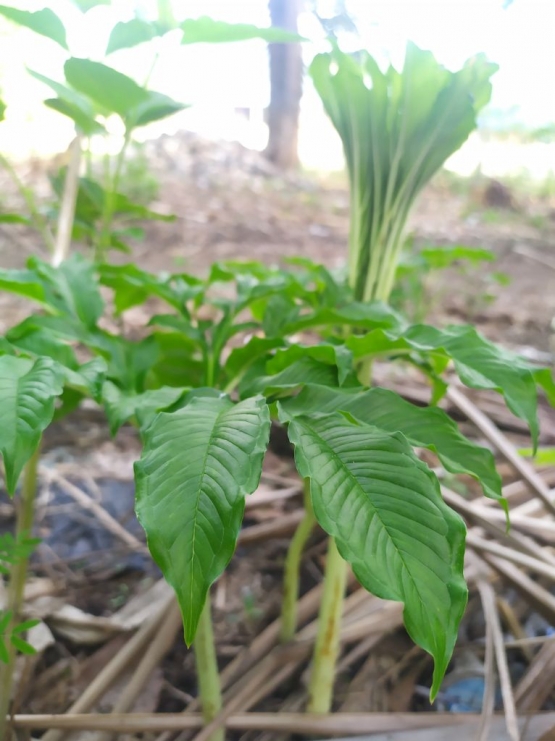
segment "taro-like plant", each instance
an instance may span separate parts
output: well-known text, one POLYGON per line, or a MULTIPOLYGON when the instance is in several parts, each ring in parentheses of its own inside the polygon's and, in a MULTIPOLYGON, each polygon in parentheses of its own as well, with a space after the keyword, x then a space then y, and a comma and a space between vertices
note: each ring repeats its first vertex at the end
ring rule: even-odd
MULTIPOLYGON (((8 362, 28 356, 36 363, 46 361, 83 378, 89 365, 71 368, 72 346, 78 344, 91 355, 88 364, 105 363, 101 394, 97 394, 114 433, 128 420, 139 426, 144 448, 136 469, 136 512, 145 530, 152 555, 175 590, 182 612, 186 642, 195 648, 200 693, 207 721, 222 708, 210 615, 209 589, 231 560, 241 525, 246 497, 258 486, 272 418, 282 420, 294 448, 297 467, 306 484, 306 535, 316 522, 330 535, 322 611, 325 620, 339 622, 347 562, 363 586, 380 597, 404 602, 404 622, 411 637, 434 657, 435 665, 431 696, 435 696, 448 665, 467 598, 463 574, 465 523, 443 501, 436 476, 415 454, 414 448, 432 449, 448 472, 469 474, 480 482, 485 495, 504 503, 492 453, 466 439, 446 413, 436 407, 417 407, 389 390, 367 387, 367 365, 377 357, 410 361, 432 380, 436 398, 445 390, 449 365, 467 386, 499 390, 512 412, 529 424, 535 445, 538 436, 536 386, 540 382, 554 396, 550 371, 534 371, 524 361, 495 347, 470 327, 448 327, 442 331, 426 325, 408 325, 400 315, 383 303, 361 303, 324 268, 302 260, 282 271, 253 263, 215 264, 205 281, 185 274, 155 276, 132 265, 94 267, 76 255, 55 270, 33 258, 25 271, 0 271, 0 286, 39 302, 43 309, 7 332, 1 348, 8 362), (139 340, 113 334, 98 325, 103 309, 98 285, 111 289, 117 314, 155 298, 168 307, 151 318, 139 340), (309 329, 321 338, 309 345, 298 338, 309 329)), ((313 710, 315 686, 330 702, 334 668, 327 658, 337 650, 337 631, 331 644, 317 640, 311 686, 313 710)), ((285 580, 284 623, 290 636, 294 633, 298 566, 304 538, 297 535, 289 554, 285 580)))
MULTIPOLYGON (((312 73, 344 140, 353 193, 349 285, 340 284, 325 268, 299 259, 282 271, 253 263, 215 264, 205 280, 185 274, 151 275, 132 265, 93 264, 76 254, 54 267, 34 257, 24 270, 0 271, 0 288, 33 300, 40 309, 6 332, 0 343, 0 440, 8 490, 12 492, 25 465, 22 502, 32 501, 40 436, 53 417, 73 409, 85 394, 103 405, 113 434, 127 421, 139 427, 144 449, 136 465, 137 511, 153 556, 174 589, 181 608, 186 642, 194 647, 204 716, 211 721, 222 707, 208 593, 234 554, 246 498, 258 486, 272 418, 285 425, 305 487, 306 513, 286 560, 282 638, 295 634, 299 565, 304 543, 316 522, 330 536, 319 627, 309 691, 309 709, 320 713, 330 708, 347 563, 363 586, 378 596, 403 602, 406 631, 435 659, 431 695, 434 699, 450 660, 467 597, 463 573, 465 527, 461 518, 444 503, 436 476, 419 458, 414 449, 430 448, 448 472, 473 476, 486 494, 506 506, 491 452, 466 439, 451 419, 433 404, 444 394, 452 372, 468 387, 499 391, 514 414, 528 424, 535 448, 538 439, 537 384, 555 400, 555 385, 548 369, 534 370, 525 361, 489 343, 473 327, 412 325, 386 304, 396 270, 405 219, 417 191, 474 126, 475 112, 488 96, 490 67, 480 60, 454 76, 438 67, 430 56, 410 46, 404 73, 381 73, 367 56, 362 72, 353 60, 337 52, 315 60, 312 73), (391 391, 371 386, 371 366, 376 357, 411 363, 431 381, 431 405, 418 408, 391 391), (165 306, 136 337, 108 331, 100 320, 107 311, 99 288, 110 289, 116 315, 153 299, 165 306), (89 358, 78 363, 76 347, 89 358)), ((117 91, 131 91, 136 111, 144 100, 144 88, 128 86, 116 71, 88 60, 69 59, 60 109, 74 111, 74 91, 96 106, 130 120, 117 91)), ((24 571, 10 570, 10 588, 17 594, 4 629, 10 653, 16 648, 24 571)), ((183 42, 224 40, 226 28, 206 18, 182 24, 183 42)), ((148 26, 137 19, 119 30, 119 49, 159 35, 163 26, 148 26)), ((32 504, 17 529, 16 546, 29 542, 32 504)), ((115 214, 118 196, 114 187, 102 203, 101 213, 115 214)), ((0 723, 5 723, 11 677, 0 700, 0 723)), ((227 28, 232 37, 253 35, 252 26, 227 28)), ((34 28, 38 16, 11 16, 34 28)), ((162 1, 159 22, 174 18, 162 1)))

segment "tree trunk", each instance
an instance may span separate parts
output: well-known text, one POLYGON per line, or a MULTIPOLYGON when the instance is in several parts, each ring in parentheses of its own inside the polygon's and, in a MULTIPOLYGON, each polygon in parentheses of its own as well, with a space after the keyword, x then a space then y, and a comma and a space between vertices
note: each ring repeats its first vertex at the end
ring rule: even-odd
MULTIPOLYGON (((269 131, 269 139, 265 154, 269 160, 284 169, 295 168, 298 164, 298 132, 300 103, 302 92, 303 65, 301 44, 296 43, 269 44, 271 96, 268 119, 269 131)), ((293 32, 298 32, 298 17, 303 0, 269 0, 269 7, 272 25, 293 32)))

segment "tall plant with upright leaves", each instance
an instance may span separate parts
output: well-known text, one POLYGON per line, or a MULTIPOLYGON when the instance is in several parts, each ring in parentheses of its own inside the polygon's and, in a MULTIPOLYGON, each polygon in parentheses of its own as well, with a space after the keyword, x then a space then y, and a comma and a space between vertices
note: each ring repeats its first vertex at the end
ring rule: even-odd
POLYGON ((360 52, 356 59, 338 49, 316 56, 310 67, 310 73, 325 108, 342 140, 349 176, 351 195, 351 219, 348 256, 349 282, 359 300, 387 300, 391 292, 403 246, 406 221, 415 200, 434 174, 464 142, 476 127, 477 114, 489 100, 492 90, 490 79, 498 67, 479 55, 468 61, 461 70, 452 73, 438 64, 431 53, 408 43, 403 70, 399 72, 390 65, 384 73, 370 53, 360 52))

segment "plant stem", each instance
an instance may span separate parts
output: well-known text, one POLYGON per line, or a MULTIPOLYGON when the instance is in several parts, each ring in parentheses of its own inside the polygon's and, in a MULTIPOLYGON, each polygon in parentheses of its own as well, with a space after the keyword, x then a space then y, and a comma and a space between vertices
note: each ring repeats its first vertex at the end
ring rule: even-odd
MULTIPOLYGON (((218 715, 222 708, 222 697, 213 632, 210 601, 210 596, 208 595, 204 608, 201 614, 193 647, 194 648, 199 689, 203 716, 205 723, 209 723, 218 715)), ((223 728, 218 728, 211 736, 209 741, 225 741, 223 728)))
POLYGON ((340 632, 347 573, 347 564, 338 552, 334 539, 330 537, 329 541, 322 598, 319 616, 317 637, 308 691, 310 696, 307 709, 309 713, 326 713, 330 711, 332 705, 336 663, 339 647, 340 632))
POLYGON ((11 178, 17 189, 25 201, 33 225, 41 235, 46 246, 52 255, 54 251, 54 239, 47 222, 40 213, 37 206, 32 193, 22 182, 14 168, 4 155, 0 154, 0 165, 4 168, 11 178))
POLYGON ((131 139, 131 131, 127 128, 126 130, 123 144, 117 156, 115 166, 114 173, 112 178, 108 177, 111 181, 106 189, 100 236, 95 249, 95 261, 102 261, 105 253, 109 248, 110 244, 110 233, 113 220, 115 205, 115 197, 118 190, 121 174, 126 152, 131 139))
POLYGON ((297 626, 297 608, 299 589, 300 565, 305 546, 314 528, 316 522, 310 498, 310 483, 308 478, 304 480, 304 505, 305 513, 294 534, 289 546, 285 562, 283 589, 283 601, 281 615, 281 630, 280 635, 282 643, 293 639, 297 626))
MULTIPOLYGON (((40 444, 26 464, 17 512, 16 533, 16 543, 31 535, 34 518, 34 509, 37 486, 37 474, 40 451, 40 444)), ((11 731, 8 726, 8 716, 11 700, 16 651, 10 640, 6 640, 6 645, 8 656, 8 662, 0 665, 0 741, 8 741, 11 735, 11 731)), ((18 623, 23 603, 28 563, 28 558, 21 558, 12 568, 7 595, 7 610, 12 612, 12 618, 6 632, 9 637, 14 626, 18 623)))
POLYGON ((57 229, 55 246, 52 258, 52 265, 57 268, 68 256, 72 236, 75 213, 75 208, 79 185, 79 174, 82 150, 81 145, 83 135, 77 134, 71 145, 71 156, 69 165, 66 173, 57 229))

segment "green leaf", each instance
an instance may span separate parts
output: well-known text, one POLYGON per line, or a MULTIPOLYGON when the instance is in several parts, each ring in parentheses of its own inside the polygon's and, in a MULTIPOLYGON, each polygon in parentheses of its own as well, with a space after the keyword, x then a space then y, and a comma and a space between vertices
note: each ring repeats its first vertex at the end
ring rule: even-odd
POLYGON ((13 646, 24 655, 36 655, 36 650, 33 646, 23 639, 12 633, 10 640, 13 646))
POLYGON ((0 98, 0 122, 6 119, 5 118, 6 105, 0 98))
POLYGON ((555 382, 553 372, 550 368, 536 368, 530 365, 530 369, 533 375, 535 381, 538 386, 543 389, 551 406, 555 406, 555 382))
POLYGON ((77 129, 87 136, 106 133, 106 129, 93 118, 86 115, 80 108, 61 98, 50 98, 43 101, 46 106, 64 115, 73 120, 77 129))
POLYGON ((238 23, 234 24, 216 20, 209 17, 205 16, 195 19, 187 19, 179 26, 183 31, 182 44, 203 43, 217 43, 234 42, 255 39, 261 39, 269 43, 277 43, 298 42, 307 40, 297 34, 275 27, 264 28, 249 24, 238 23))
POLYGON ((288 395, 300 387, 308 383, 326 386, 339 387, 339 375, 337 366, 321 362, 309 356, 305 356, 294 362, 283 370, 275 374, 265 374, 259 364, 255 363, 247 372, 239 385, 239 394, 241 398, 257 393, 261 393, 267 396, 272 396, 284 394, 288 395))
MULTIPOLYGON (((32 226, 30 219, 19 214, 11 213, 7 213, 3 214, 0 214, 0 223, 11 223, 22 224, 28 226, 32 226)), ((0 111, 1 114, 1 108, 0 111)))
POLYGON ((51 39, 67 50, 66 32, 63 24, 57 15, 50 8, 45 8, 38 11, 32 12, 21 10, 11 7, 0 5, 0 14, 4 16, 15 23, 28 28, 39 34, 51 39))
POLYGON ((246 344, 231 351, 227 360, 224 366, 224 371, 229 381, 239 377, 255 362, 267 356, 268 352, 279 347, 283 347, 284 341, 279 338, 267 338, 254 336, 249 339, 246 344))
POLYGON ((45 105, 71 118, 79 129, 88 136, 105 131, 104 127, 95 120, 95 111, 93 106, 87 98, 76 91, 34 70, 28 69, 29 74, 39 81, 46 85, 55 92, 58 97, 49 99, 45 101, 45 105))
POLYGON ((536 452, 531 448, 522 448, 518 451, 521 456, 533 458, 534 462, 537 466, 555 466, 555 447, 546 447, 544 448, 539 448, 536 452))
POLYGON ((46 303, 46 295, 43 283, 39 278, 34 270, 30 269, 22 269, 4 270, 0 269, 0 289, 28 298, 42 304, 46 303))
POLYGON ((143 455, 135 467, 137 515, 146 532, 150 550, 166 579, 175 590, 182 610, 186 641, 189 646, 194 638, 199 618, 210 586, 221 574, 232 557, 243 518, 245 496, 256 489, 261 474, 262 462, 269 436, 270 420, 269 411, 262 397, 253 398, 235 405, 227 398, 214 399, 196 397, 188 405, 172 414, 161 412, 145 430, 143 455))
POLYGON ((81 12, 86 13, 93 8, 101 5, 108 6, 111 4, 111 0, 71 0, 73 4, 77 6, 81 12))
POLYGON ((266 366, 267 374, 277 374, 286 369, 295 362, 304 358, 311 358, 319 362, 337 367, 337 380, 341 387, 353 372, 353 357, 351 351, 343 345, 320 344, 311 346, 293 345, 284 349, 278 349, 266 366))
POLYGON ((420 251, 420 255, 431 269, 439 270, 449 267, 458 262, 462 261, 477 265, 483 262, 492 262, 496 260, 497 256, 493 251, 479 248, 461 245, 448 245, 446 246, 426 246, 420 251))
POLYGON ((155 121, 165 118, 189 107, 188 105, 176 101, 164 94, 152 91, 147 91, 148 95, 147 99, 141 103, 128 113, 126 120, 127 129, 131 129, 146 125, 155 121))
POLYGON ((98 281, 94 265, 77 253, 73 253, 69 258, 65 260, 56 268, 35 258, 31 258, 28 264, 46 284, 47 288, 51 291, 49 298, 50 304, 62 313, 80 320, 84 326, 90 329, 94 328, 103 311, 104 305, 98 287, 98 281))
POLYGON ((364 303, 354 302, 336 309, 324 308, 304 315, 294 320, 283 327, 282 331, 291 334, 317 327, 339 327, 344 326, 371 330, 378 328, 394 330, 399 330, 407 324, 402 316, 389 306, 381 302, 364 303))
POLYGON ((502 496, 502 481, 496 470, 494 457, 489 450, 475 444, 462 435, 454 421, 442 410, 436 407, 417 407, 393 392, 382 388, 372 388, 365 391, 327 388, 320 386, 307 385, 295 398, 282 402, 282 407, 289 415, 326 414, 337 412, 346 412, 362 423, 373 426, 388 433, 402 432, 412 446, 428 448, 436 453, 446 470, 455 474, 467 474, 479 481, 486 496, 499 500, 506 508, 506 503, 502 496))
POLYGON ((6 484, 8 492, 13 495, 23 467, 38 447, 42 433, 50 423, 54 414, 55 400, 63 391, 61 371, 54 361, 48 358, 40 358, 35 361, 5 355, 0 357, 0 451, 3 458, 6 476, 6 484))
POLYGON ((148 99, 148 92, 129 77, 99 62, 78 58, 70 58, 64 65, 65 76, 68 83, 79 92, 85 95, 108 112, 118 114, 124 121, 135 108, 148 99))
POLYGON ((155 275, 142 270, 132 263, 118 266, 105 264, 100 266, 99 273, 101 284, 110 288, 114 291, 115 308, 118 314, 123 312, 132 307, 143 303, 150 298, 156 297, 163 300, 182 314, 187 314, 185 303, 198 295, 203 287, 203 283, 194 277, 185 275, 155 275))
POLYGON ((328 534, 335 538, 340 555, 352 565, 355 574, 363 586, 378 597, 404 602, 404 624, 412 639, 434 657, 435 666, 430 698, 435 698, 450 660, 467 600, 467 592, 463 575, 465 528, 463 520, 443 502, 436 476, 416 457, 402 433, 389 434, 368 425, 356 425, 338 413, 316 417, 297 417, 289 423, 288 435, 295 448, 295 459, 300 475, 309 479, 312 502, 318 522, 328 534))
POLYGON ((139 18, 134 18, 128 21, 119 22, 114 26, 111 32, 106 51, 106 55, 121 49, 130 48, 142 43, 149 41, 158 36, 162 35, 161 29, 155 24, 139 18))
POLYGON ((140 421, 141 426, 146 427, 158 412, 174 405, 186 393, 187 389, 172 387, 163 387, 153 390, 149 390, 140 394, 131 394, 123 392, 111 382, 105 382, 102 395, 104 406, 109 423, 111 435, 115 435, 121 426, 126 422, 134 418, 140 421))
POLYGON ((507 406, 518 417, 527 422, 535 446, 539 435, 536 383, 528 364, 517 356, 488 341, 471 326, 463 325, 451 325, 442 330, 426 325, 413 325, 400 334, 376 330, 362 337, 350 337, 346 344, 353 352, 355 358, 402 354, 413 351, 424 355, 430 354, 445 358, 452 358, 458 375, 463 383, 471 388, 496 390, 504 396, 507 406))
POLYGON ((342 140, 349 174, 351 194, 351 226, 349 248, 349 283, 358 300, 388 299, 403 245, 405 224, 416 197, 450 155, 460 147, 475 128, 477 114, 489 99, 491 92, 490 78, 497 68, 479 55, 468 61, 460 71, 452 73, 437 63, 432 54, 408 43, 403 70, 399 72, 390 66, 384 72, 370 54, 361 51, 357 60, 336 48, 332 53, 316 55, 310 67, 310 74, 326 110, 342 140))

